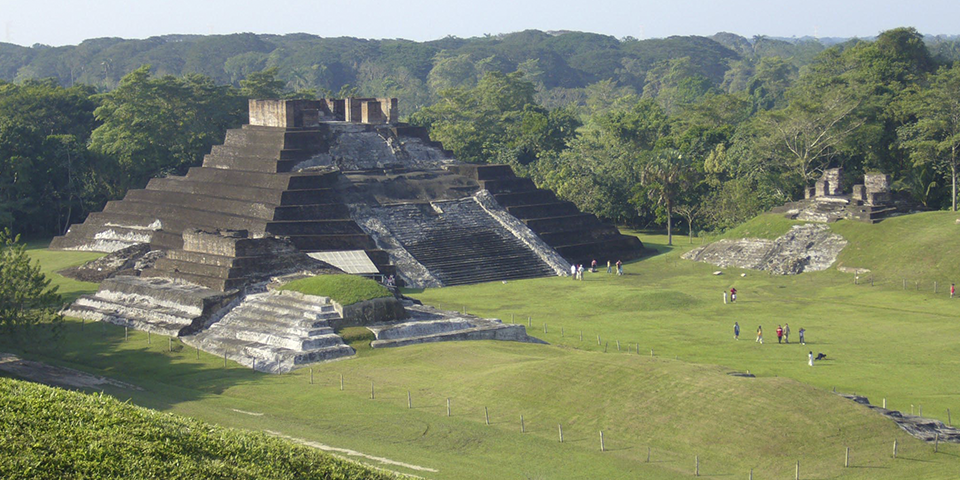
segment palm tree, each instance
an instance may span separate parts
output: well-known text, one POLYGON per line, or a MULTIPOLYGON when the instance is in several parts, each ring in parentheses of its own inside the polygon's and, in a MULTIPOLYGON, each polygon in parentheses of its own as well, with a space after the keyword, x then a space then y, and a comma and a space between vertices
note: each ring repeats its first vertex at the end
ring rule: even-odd
POLYGON ((697 172, 689 157, 685 159, 681 153, 673 149, 659 151, 648 160, 642 167, 640 184, 643 192, 649 199, 665 209, 667 226, 668 245, 672 245, 672 215, 676 200, 685 189, 691 187, 696 181, 697 172))

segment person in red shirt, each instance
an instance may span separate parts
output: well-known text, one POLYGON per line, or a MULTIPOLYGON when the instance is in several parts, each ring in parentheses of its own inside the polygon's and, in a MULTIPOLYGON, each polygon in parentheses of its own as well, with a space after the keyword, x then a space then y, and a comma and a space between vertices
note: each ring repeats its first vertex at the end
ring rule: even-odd
POLYGON ((736 296, 737 292, 736 288, 731 287, 733 288, 730 289, 731 299, 731 303, 735 302, 736 300, 736 296))
POLYGON ((950 298, 953 298, 955 294, 955 284, 951 283, 950 292, 950 298))
POLYGON ((778 325, 778 327, 776 330, 777 337, 778 339, 778 343, 782 343, 783 330, 781 326, 778 325))

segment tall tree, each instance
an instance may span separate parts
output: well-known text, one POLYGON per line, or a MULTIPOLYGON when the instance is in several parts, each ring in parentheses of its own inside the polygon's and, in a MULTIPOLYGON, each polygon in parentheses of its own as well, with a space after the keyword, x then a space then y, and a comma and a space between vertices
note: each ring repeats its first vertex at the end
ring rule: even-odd
POLYGON ((120 189, 143 185, 150 177, 167 173, 182 173, 187 167, 198 165, 214 144, 222 143, 226 129, 240 125, 246 113, 245 101, 232 87, 215 85, 210 78, 199 75, 150 77, 150 65, 145 65, 124 77, 116 90, 100 96, 102 104, 94 111, 96 118, 103 123, 91 135, 90 150, 115 158, 121 169, 120 189))
POLYGON ((950 68, 944 67, 933 77, 928 88, 916 88, 906 95, 903 101, 905 112, 916 120, 897 129, 900 143, 908 152, 915 166, 920 167, 931 165, 946 172, 951 185, 951 209, 957 212, 957 187, 960 140, 960 64, 950 68))
MULTIPOLYGON (((659 207, 667 227, 668 245, 672 245, 672 217, 676 203, 683 192, 697 181, 698 172, 690 158, 685 156, 677 150, 668 149, 658 151, 652 154, 643 164, 638 195, 644 195, 659 207)), ((635 202, 639 203, 641 198, 635 198, 635 202)))

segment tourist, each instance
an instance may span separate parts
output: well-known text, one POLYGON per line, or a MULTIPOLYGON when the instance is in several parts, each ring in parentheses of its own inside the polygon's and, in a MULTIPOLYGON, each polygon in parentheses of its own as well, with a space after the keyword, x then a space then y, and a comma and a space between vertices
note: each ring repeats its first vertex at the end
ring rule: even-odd
POLYGON ((783 333, 784 339, 784 343, 789 344, 789 339, 790 329, 788 323, 785 323, 784 326, 783 333))
POLYGON ((955 292, 955 287, 954 283, 951 283, 950 292, 950 298, 954 298, 955 292))
POLYGON ((609 259, 607 262, 607 273, 610 274, 612 273, 612 269, 611 262, 609 259))
POLYGON ((618 260, 616 263, 617 271, 617 275, 619 276, 623 275, 623 270, 622 261, 618 259, 618 260))
POLYGON ((740 328, 738 322, 735 322, 734 329, 735 340, 739 340, 740 328))
POLYGON ((577 280, 577 268, 576 264, 571 264, 571 277, 575 280, 577 280))
POLYGON ((805 330, 802 326, 798 331, 799 335, 799 340, 801 344, 801 345, 805 345, 805 337, 804 339, 805 330))
POLYGON ((782 343, 783 330, 781 326, 779 324, 776 330, 776 333, 778 341, 778 344, 782 343))
POLYGON ((593 259, 591 263, 591 267, 590 272, 592 273, 596 273, 597 262, 596 259, 593 259))
POLYGON ((734 303, 736 300, 736 296, 737 292, 736 288, 732 287, 730 290, 730 295, 731 303, 734 303))
POLYGON ((584 268, 582 264, 579 264, 577 268, 577 279, 582 281, 583 280, 583 276, 584 268))
POLYGON ((814 358, 811 350, 808 355, 808 363, 810 367, 813 367, 814 365, 814 358))
POLYGON ((757 338, 756 342, 760 343, 762 345, 763 343, 762 326, 758 326, 757 333, 757 338))

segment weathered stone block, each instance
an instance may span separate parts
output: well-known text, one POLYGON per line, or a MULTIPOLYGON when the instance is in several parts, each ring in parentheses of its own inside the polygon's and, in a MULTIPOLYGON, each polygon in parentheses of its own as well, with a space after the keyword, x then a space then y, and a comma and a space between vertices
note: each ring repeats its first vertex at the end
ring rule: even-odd
POLYGON ((852 199, 855 201, 866 201, 866 187, 863 185, 854 185, 852 189, 852 199))
POLYGON ((400 301, 393 297, 383 297, 348 305, 341 305, 334 302, 334 307, 343 319, 332 319, 332 326, 337 329, 349 326, 362 326, 399 320, 407 317, 407 315, 400 301))
POLYGON ((816 196, 816 187, 804 187, 804 199, 808 199, 812 198, 816 196))
POLYGON ((864 183, 867 192, 880 193, 885 193, 890 191, 890 179, 889 175, 883 174, 866 174, 864 177, 864 183))

